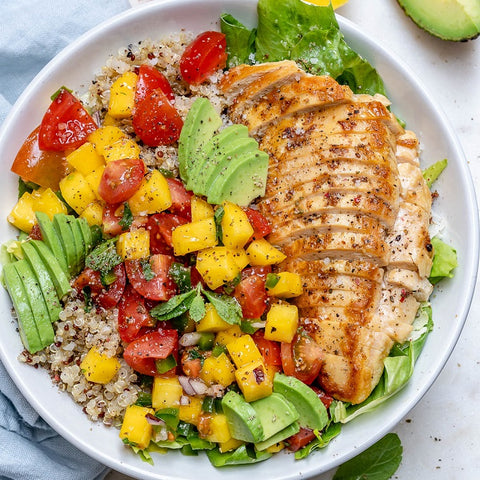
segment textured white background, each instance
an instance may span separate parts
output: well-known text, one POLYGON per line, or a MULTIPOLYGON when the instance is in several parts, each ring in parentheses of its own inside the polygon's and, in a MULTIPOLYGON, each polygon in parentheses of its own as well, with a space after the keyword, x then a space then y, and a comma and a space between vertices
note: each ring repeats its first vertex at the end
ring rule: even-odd
MULTIPOLYGON (((480 324, 480 293, 477 288, 471 310, 461 337, 447 365, 433 386, 418 405, 403 419, 394 431, 400 436, 404 448, 403 461, 394 478, 401 480, 419 479, 426 480, 476 480, 480 478, 480 324)), ((480 197, 480 38, 466 43, 444 42, 429 35, 418 28, 405 16, 395 0, 350 0, 350 3, 340 8, 337 12, 354 22, 386 48, 396 54, 414 70, 448 116, 463 146, 477 189, 477 199, 480 197)), ((107 480, 125 480, 131 478, 115 472, 108 475, 107 480)), ((319 476, 314 480, 331 480, 334 471, 319 476)))

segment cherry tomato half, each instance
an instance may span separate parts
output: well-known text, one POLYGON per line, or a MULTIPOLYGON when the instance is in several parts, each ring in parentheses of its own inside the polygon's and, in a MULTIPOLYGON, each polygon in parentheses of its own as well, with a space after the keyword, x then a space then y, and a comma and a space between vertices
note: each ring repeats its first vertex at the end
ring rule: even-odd
POLYGON ((271 227, 267 219, 258 211, 248 207, 245 211, 249 221, 253 228, 254 232, 252 238, 257 240, 262 238, 271 233, 271 227))
POLYGON ((146 228, 150 233, 150 250, 152 254, 162 254, 173 255, 172 230, 179 226, 190 222, 187 218, 172 214, 163 212, 149 216, 146 226, 146 228))
POLYGON ((243 317, 249 319, 259 318, 265 311, 267 307, 267 302, 268 296, 265 287, 265 279, 258 275, 253 274, 244 278, 243 278, 235 288, 234 295, 242 309, 243 317))
POLYGON ((136 84, 135 97, 135 103, 137 104, 144 100, 148 93, 155 89, 160 88, 171 102, 175 100, 175 96, 169 83, 165 76, 158 70, 152 66, 144 64, 139 67, 138 79, 136 84))
POLYGON ((61 89, 59 93, 53 101, 44 116, 41 123, 39 133, 39 147, 43 150, 64 151, 68 149, 75 149, 85 143, 89 134, 98 128, 92 118, 85 109, 80 101, 76 98, 66 89, 61 89))
POLYGON ((180 72, 183 79, 189 84, 196 85, 201 83, 218 70, 225 67, 227 58, 226 47, 226 39, 225 34, 214 31, 207 31, 197 36, 186 48, 180 60, 180 72))
POLYGON ((257 330, 252 336, 255 343, 263 357, 264 361, 266 365, 277 366, 282 366, 281 356, 281 352, 280 343, 270 340, 265 339, 263 330, 257 330))
POLYGON ((288 438, 286 441, 288 444, 288 450, 295 452, 307 445, 316 438, 315 434, 314 434, 313 430, 305 427, 301 427, 299 432, 288 438))

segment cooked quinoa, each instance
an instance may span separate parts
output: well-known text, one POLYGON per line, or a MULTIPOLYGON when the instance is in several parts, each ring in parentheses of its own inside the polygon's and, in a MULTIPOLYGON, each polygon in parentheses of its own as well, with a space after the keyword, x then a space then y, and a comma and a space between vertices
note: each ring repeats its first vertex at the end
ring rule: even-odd
MULTIPOLYGON (((140 391, 145 389, 139 385, 139 378, 132 368, 128 366, 122 357, 123 345, 117 330, 118 309, 106 310, 97 307, 86 313, 84 301, 73 294, 65 300, 65 307, 55 325, 55 343, 33 355, 24 350, 18 360, 36 367, 40 366, 48 370, 54 382, 60 390, 69 392, 75 401, 81 405, 84 411, 92 421, 101 421, 108 426, 119 426, 127 406, 135 402, 140 391), (94 346, 105 355, 118 357, 122 366, 112 381, 104 385, 87 381, 79 366, 89 349, 94 346)), ((119 76, 127 71, 133 71, 143 64, 149 64, 159 69, 169 81, 175 94, 175 106, 183 120, 197 96, 207 97, 220 115, 226 109, 226 100, 218 91, 217 84, 223 73, 219 72, 199 86, 188 85, 181 78, 178 66, 183 50, 193 38, 193 34, 182 31, 155 42, 148 40, 129 45, 119 51, 117 55, 110 55, 101 71, 96 75, 86 92, 76 92, 99 125, 103 124, 109 103, 110 86, 119 76)), ((148 166, 163 168, 177 174, 177 146, 145 147, 141 143, 141 157, 148 166)), ((135 138, 130 118, 116 125, 135 138)))

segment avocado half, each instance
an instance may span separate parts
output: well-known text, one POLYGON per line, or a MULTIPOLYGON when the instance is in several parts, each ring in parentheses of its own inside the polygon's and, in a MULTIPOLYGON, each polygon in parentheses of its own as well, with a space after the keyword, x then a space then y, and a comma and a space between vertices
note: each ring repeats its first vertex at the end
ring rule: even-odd
POLYGON ((408 16, 420 27, 431 34, 445 40, 456 41, 465 41, 477 38, 480 34, 480 0, 397 0, 400 5, 408 16))

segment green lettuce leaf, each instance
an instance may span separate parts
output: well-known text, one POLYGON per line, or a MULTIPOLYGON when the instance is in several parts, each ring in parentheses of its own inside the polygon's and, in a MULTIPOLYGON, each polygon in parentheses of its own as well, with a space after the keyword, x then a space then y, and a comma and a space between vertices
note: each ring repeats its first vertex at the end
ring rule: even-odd
POLYGON ((223 33, 225 33, 228 39, 227 44, 227 52, 228 56, 227 61, 227 67, 230 68, 240 64, 246 64, 251 63, 255 49, 255 45, 256 29, 250 30, 229 14, 225 14, 221 16, 221 29, 223 33))
POLYGON ((435 284, 444 278, 452 278, 454 275, 453 270, 458 266, 457 253, 455 249, 441 240, 436 236, 431 239, 434 250, 434 254, 431 272, 429 279, 432 284, 435 284))

